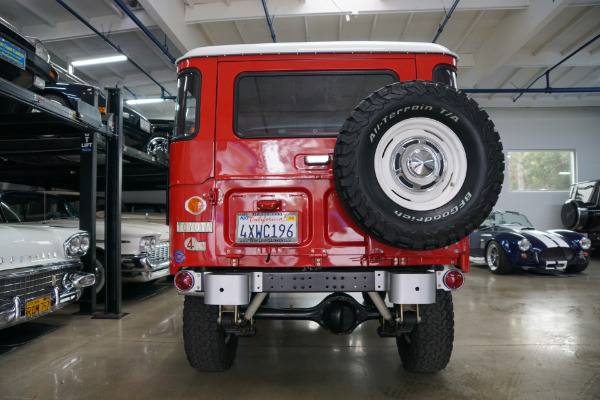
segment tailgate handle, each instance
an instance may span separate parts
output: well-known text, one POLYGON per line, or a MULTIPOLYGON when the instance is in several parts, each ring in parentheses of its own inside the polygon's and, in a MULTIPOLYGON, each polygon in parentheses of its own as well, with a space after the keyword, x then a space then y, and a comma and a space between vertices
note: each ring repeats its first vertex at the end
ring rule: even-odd
POLYGON ((279 200, 258 200, 257 205, 259 209, 271 211, 279 209, 281 206, 281 201, 279 200))
POLYGON ((306 155, 304 159, 306 165, 326 165, 330 163, 331 159, 329 155, 306 155))

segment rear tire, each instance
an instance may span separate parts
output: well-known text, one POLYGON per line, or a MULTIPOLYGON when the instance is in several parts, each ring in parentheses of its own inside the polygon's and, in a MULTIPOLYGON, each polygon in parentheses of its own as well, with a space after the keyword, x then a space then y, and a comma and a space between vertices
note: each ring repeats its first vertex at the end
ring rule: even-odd
POLYGON ((60 95, 54 94, 47 94, 43 96, 47 99, 45 100, 51 101, 60 105, 67 108, 71 108, 71 107, 67 99, 60 95))
POLYGON ((238 336, 227 334, 218 322, 219 312, 219 306, 204 304, 204 298, 197 296, 185 296, 183 315, 183 331, 184 345, 188 360, 191 366, 198 370, 205 372, 217 372, 226 370, 230 368, 236 355, 238 344, 238 336))
POLYGON ((451 293, 443 290, 436 290, 436 304, 419 305, 419 312, 421 320, 410 333, 397 337, 396 340, 399 354, 405 369, 412 372, 427 373, 437 372, 445 368, 449 362, 453 347, 454 331, 454 319, 452 297, 451 293))

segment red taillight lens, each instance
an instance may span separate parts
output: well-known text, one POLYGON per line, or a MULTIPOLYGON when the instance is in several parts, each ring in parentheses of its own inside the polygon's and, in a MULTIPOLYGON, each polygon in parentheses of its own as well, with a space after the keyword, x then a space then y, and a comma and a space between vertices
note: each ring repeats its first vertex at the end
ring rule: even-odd
POLYGON ((181 291, 187 291, 191 289, 194 285, 194 279, 193 275, 189 272, 183 271, 184 272, 180 272, 175 276, 174 283, 176 288, 181 291))
POLYGON ((453 290, 458 289, 464 284, 464 276, 460 271, 456 270, 451 270, 447 272, 446 273, 444 277, 444 283, 448 288, 453 290))

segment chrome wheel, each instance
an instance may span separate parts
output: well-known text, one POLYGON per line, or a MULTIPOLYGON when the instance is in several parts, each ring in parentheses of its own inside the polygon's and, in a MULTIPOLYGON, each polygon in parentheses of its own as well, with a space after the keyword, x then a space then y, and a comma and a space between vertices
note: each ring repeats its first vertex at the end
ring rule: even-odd
POLYGON ((500 260, 500 256, 498 247, 494 244, 493 243, 488 246, 486 253, 486 261, 488 266, 492 272, 496 271, 498 269, 500 260))
POLYGON ((160 151, 167 153, 168 151, 168 139, 165 137, 160 137, 158 136, 151 139, 147 146, 147 153, 150 155, 156 155, 157 152, 160 151))

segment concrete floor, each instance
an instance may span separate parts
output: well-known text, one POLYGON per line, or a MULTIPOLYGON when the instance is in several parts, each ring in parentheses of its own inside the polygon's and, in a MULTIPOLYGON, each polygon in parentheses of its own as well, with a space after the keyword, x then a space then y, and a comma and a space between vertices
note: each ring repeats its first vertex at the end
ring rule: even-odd
MULTIPOLYGON (((336 337, 309 322, 258 321, 259 331, 257 337, 241 339, 237 357, 232 368, 225 373, 200 373, 190 367, 184 353, 182 337, 182 297, 170 288, 144 300, 123 302, 123 311, 130 314, 119 320, 101 320, 73 314, 79 307, 73 306, 41 318, 36 321, 58 326, 57 330, 0 356, 0 399, 241 399, 554 399, 600 399, 600 259, 595 258, 583 274, 572 276, 521 273, 496 277, 483 268, 472 268, 464 288, 454 294, 456 330, 453 355, 447 368, 439 373, 428 375, 409 373, 401 365, 394 339, 382 339, 375 333, 377 322, 371 321, 362 325, 351 335, 336 337)), ((289 301, 285 298, 272 296, 270 301, 289 301)))

